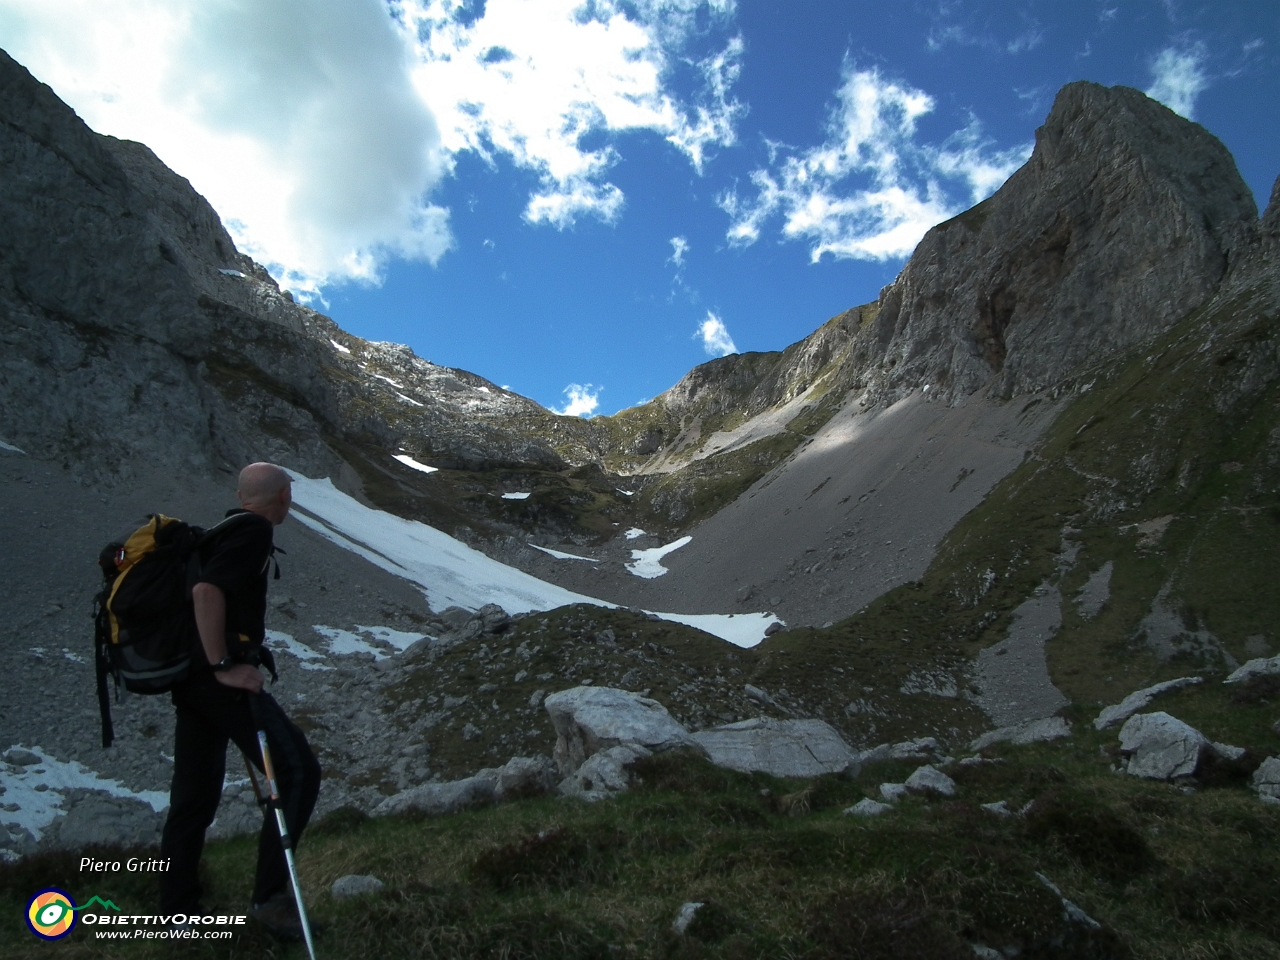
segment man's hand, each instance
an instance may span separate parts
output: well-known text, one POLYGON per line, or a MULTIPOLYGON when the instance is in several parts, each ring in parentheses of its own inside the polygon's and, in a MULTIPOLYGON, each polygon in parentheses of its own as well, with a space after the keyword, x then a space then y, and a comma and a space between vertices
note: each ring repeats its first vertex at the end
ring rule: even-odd
POLYGON ((219 683, 230 687, 242 689, 254 694, 260 693, 263 687, 263 678, 257 667, 247 664, 238 664, 228 669, 214 672, 214 676, 219 683))

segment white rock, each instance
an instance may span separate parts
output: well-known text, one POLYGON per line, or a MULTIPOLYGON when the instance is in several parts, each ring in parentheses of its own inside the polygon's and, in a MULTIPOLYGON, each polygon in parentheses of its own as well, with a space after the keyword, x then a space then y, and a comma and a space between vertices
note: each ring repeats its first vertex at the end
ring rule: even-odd
POLYGON ((1261 764, 1253 774, 1252 781, 1253 788, 1262 796, 1276 799, 1280 799, 1280 757, 1269 757, 1261 764))
POLYGON ((1123 699, 1120 704, 1105 707, 1094 721, 1095 730, 1102 730, 1124 720, 1148 706, 1155 697, 1163 693, 1201 683, 1203 679, 1197 676, 1180 678, 1163 682, 1134 692, 1123 699))
POLYGON ((1269 658, 1261 658, 1250 660, 1230 674, 1223 683, 1236 683, 1245 681, 1254 676, 1259 676, 1280 674, 1280 655, 1269 658))
POLYGON ((568 777, 592 755, 622 744, 638 744, 653 752, 696 744, 688 731, 670 716, 665 707, 656 701, 627 691, 606 687, 580 686, 546 696, 544 704, 557 734, 553 757, 562 777, 568 777))
POLYGON ((762 771, 780 777, 806 778, 828 773, 857 773, 859 766, 857 753, 851 749, 835 729, 821 720, 779 720, 767 718, 757 718, 695 732, 692 737, 716 765, 744 772, 762 771))
POLYGON ((1132 716, 1123 726, 1120 733, 1120 750, 1129 757, 1125 771, 1131 775, 1154 779, 1168 779, 1194 773, 1201 751, 1209 746, 1207 739, 1198 731, 1162 711, 1132 716))
POLYGON ((936 758, 940 753, 937 739, 930 737, 892 744, 882 744, 860 752, 857 756, 860 764, 864 765, 885 760, 925 760, 936 758))
POLYGON ((705 904, 701 902, 687 902, 682 905, 672 925, 672 931, 678 935, 684 935, 697 913, 705 904))
POLYGON ((1009 817, 1013 815, 1012 811, 1008 809, 1007 801, 1003 800, 997 802, 984 804, 980 805, 982 810, 1000 817, 1009 817))
POLYGON ((904 783, 882 783, 879 787, 880 794, 884 799, 890 803, 896 803, 909 791, 904 783))
POLYGON ((425 784, 389 797, 375 808, 374 816, 385 816, 412 810, 418 810, 431 815, 440 815, 452 813, 458 810, 491 802, 496 799, 494 781, 487 777, 476 776, 456 781, 425 784))
POLYGON ((346 875, 334 881, 331 887, 331 895, 335 898, 345 898, 380 892, 384 887, 384 883, 372 875, 346 875))
POLYGON ((1213 751, 1220 757, 1227 760, 1237 760, 1244 756, 1246 752, 1245 748, 1215 742, 1211 742, 1210 746, 1213 751))
POLYGON ((844 810, 843 814, 867 817, 880 815, 893 808, 890 804, 882 803, 869 798, 864 798, 854 805, 844 810))
POLYGON ((616 746, 593 754, 559 784, 558 791, 565 796, 575 797, 591 802, 609 798, 628 789, 631 780, 625 765, 639 758, 652 755, 650 751, 637 744, 630 743, 616 746))
POLYGON ((970 745, 971 750, 980 750, 999 742, 1008 742, 1018 745, 1024 745, 1052 740, 1070 736, 1070 724, 1063 718, 1054 716, 1032 720, 990 731, 976 738, 970 745))
POLYGON ((956 791, 955 782, 948 776, 930 765, 926 765, 917 769, 905 782, 905 787, 915 792, 932 792, 947 796, 953 796, 956 791))

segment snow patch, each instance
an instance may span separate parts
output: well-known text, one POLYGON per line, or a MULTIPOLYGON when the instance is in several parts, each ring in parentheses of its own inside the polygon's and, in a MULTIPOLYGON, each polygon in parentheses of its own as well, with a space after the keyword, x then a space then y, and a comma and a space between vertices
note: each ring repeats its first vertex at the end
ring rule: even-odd
POLYGON ((630 528, 625 533, 625 538, 628 540, 632 540, 642 536, 646 535, 646 532, 639 528, 630 528))
POLYGON ((486 393, 487 394, 491 393, 488 387, 482 386, 475 388, 480 392, 486 393))
POLYGON ((219 268, 219 273, 226 276, 240 278, 244 278, 245 274, 238 270, 226 268, 219 268))
POLYGON ((531 496, 531 492, 514 492, 512 493, 505 493, 501 495, 501 498, 505 500, 523 500, 527 499, 531 496))
POLYGON ((24 455, 26 455, 25 451, 18 447, 1 440, 0 441, 0 449, 9 451, 24 455))
POLYGON ((406 403, 419 407, 423 407, 425 404, 408 397, 402 393, 396 392, 396 397, 406 403))
POLYGON ((644 550, 632 550, 633 562, 626 564, 626 569, 636 576, 647 579, 653 579, 664 575, 669 572, 660 562, 663 557, 672 552, 681 548, 691 542, 692 537, 687 535, 679 539, 663 546, 644 550))
POLYGON ((323 660, 323 655, 309 646, 297 640, 293 636, 279 631, 267 630, 265 636, 270 648, 287 652, 297 659, 302 668, 308 670, 333 670, 332 666, 311 661, 323 660))
POLYGON ((398 454, 393 456, 393 459, 411 468, 424 473, 431 473, 438 472, 438 468, 424 464, 405 454, 398 454))
POLYGON ((346 354, 350 354, 352 350, 331 338, 329 341, 336 351, 346 354))
POLYGON ((403 389, 403 385, 393 379, 383 375, 377 374, 373 374, 374 377, 382 380, 394 387, 398 389, 403 389))
POLYGON ((30 747, 16 744, 9 749, 27 751, 40 757, 40 763, 17 767, 10 764, 0 765, 0 783, 5 789, 2 795, 5 805, 16 805, 16 810, 0 809, 0 823, 17 826, 28 830, 36 840, 41 839, 43 832, 57 817, 65 814, 61 807, 64 791, 79 788, 105 792, 113 796, 141 800, 158 813, 168 806, 169 792, 155 791, 132 791, 116 780, 105 778, 76 761, 65 762, 58 760, 38 746, 30 747), (36 790, 42 784, 46 789, 36 790))
POLYGON ((558 559, 573 560, 581 560, 591 562, 597 562, 596 558, 585 557, 564 552, 530 543, 526 545, 558 559))
MULTIPOLYGON (((312 479, 293 472, 293 495, 296 519, 331 542, 358 555, 382 569, 420 586, 433 609, 440 610, 455 605, 474 612, 487 603, 496 603, 512 614, 548 610, 571 604, 587 604, 612 608, 616 605, 576 593, 541 580, 491 558, 432 527, 368 507, 337 490, 329 479, 312 479)), ((752 646, 764 639, 764 630, 778 619, 770 614, 671 614, 654 611, 657 617, 693 626, 740 646, 752 646)))
POLYGON ((724 614, 691 614, 653 613, 660 618, 693 627, 716 636, 742 648, 750 648, 759 644, 765 636, 765 630, 776 622, 785 626, 785 621, 770 613, 724 614))

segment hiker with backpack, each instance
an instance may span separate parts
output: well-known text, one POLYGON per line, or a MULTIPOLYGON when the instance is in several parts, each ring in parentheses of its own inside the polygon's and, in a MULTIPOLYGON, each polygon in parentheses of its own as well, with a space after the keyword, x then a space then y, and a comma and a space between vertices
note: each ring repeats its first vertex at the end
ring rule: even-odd
MULTIPOLYGON (((237 494, 242 508, 228 512, 227 519, 195 541, 190 568, 195 582, 189 590, 198 642, 189 643, 190 664, 168 688, 177 713, 169 813, 162 833, 161 856, 169 859, 170 869, 161 875, 161 910, 168 914, 201 914, 198 868, 207 828, 212 823, 221 797, 228 740, 234 743, 260 771, 264 765, 257 732, 264 731, 279 787, 280 803, 289 835, 295 843, 305 827, 317 800, 321 770, 304 734, 264 688, 259 664, 275 669, 264 643, 268 569, 274 552, 273 529, 285 520, 291 505, 291 478, 280 466, 255 462, 240 472, 237 494)), ((284 939, 301 939, 305 930, 289 886, 289 867, 273 810, 266 810, 260 835, 251 913, 267 930, 284 939)), ((155 518, 156 538, 161 536, 161 518, 155 518)))

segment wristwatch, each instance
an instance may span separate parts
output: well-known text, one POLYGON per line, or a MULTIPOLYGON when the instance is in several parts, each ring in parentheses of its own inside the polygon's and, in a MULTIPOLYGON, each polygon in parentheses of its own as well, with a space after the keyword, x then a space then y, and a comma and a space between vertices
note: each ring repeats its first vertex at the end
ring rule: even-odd
POLYGON ((219 672, 227 670, 237 665, 237 663, 229 654, 220 661, 212 666, 212 671, 219 672))

